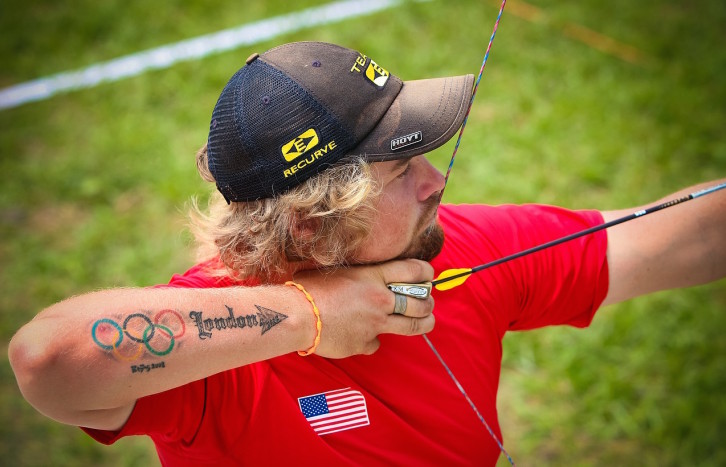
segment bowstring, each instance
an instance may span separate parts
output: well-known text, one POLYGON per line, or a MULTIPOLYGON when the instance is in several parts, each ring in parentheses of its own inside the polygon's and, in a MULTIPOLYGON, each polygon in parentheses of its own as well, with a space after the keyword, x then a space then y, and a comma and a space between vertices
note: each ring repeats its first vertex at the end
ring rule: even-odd
MULTIPOLYGON (((491 49, 500 21, 507 0, 503 0, 500 7, 479 73, 473 89, 472 94, 455 146, 445 177, 444 186, 441 191, 438 201, 440 205, 454 162, 468 119, 491 49)), ((443 359, 426 334, 422 334, 424 339, 468 403, 478 418, 482 423, 496 443, 500 450, 506 457, 510 464, 514 467, 515 463, 485 419, 458 380, 443 359)))
POLYGON ((500 7, 486 51, 484 58, 481 65, 479 73, 472 92, 472 96, 464 118, 462 126, 459 132, 453 153, 446 173, 444 185, 439 197, 439 203, 440 203, 450 175, 454 162, 468 119, 483 74, 492 46, 500 21, 502 15, 506 4, 506 0, 503 0, 500 7))
POLYGON ((503 454, 504 454, 511 465, 516 466, 512 458, 506 450, 501 442, 489 425, 474 403, 468 395, 453 373, 443 359, 426 334, 421 334, 437 358, 456 385, 459 390, 463 395, 470 406, 496 443, 503 454))

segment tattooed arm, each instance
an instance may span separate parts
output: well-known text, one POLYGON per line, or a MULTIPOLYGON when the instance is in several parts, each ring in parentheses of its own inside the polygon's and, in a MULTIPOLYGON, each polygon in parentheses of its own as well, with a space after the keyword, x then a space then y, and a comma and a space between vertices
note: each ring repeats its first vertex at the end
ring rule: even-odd
MULTIPOLYGON (((225 370, 310 347, 315 337, 314 320, 310 304, 301 292, 291 287, 278 285, 216 289, 111 289, 70 298, 46 309, 18 331, 10 343, 9 357, 20 388, 27 400, 40 412, 60 422, 100 429, 115 430, 123 426, 138 398, 173 388, 225 370)), ((327 275, 311 271, 295 277, 314 298, 320 310, 323 328, 317 354, 334 358, 373 352, 378 348, 378 335, 384 333, 412 335, 430 331, 433 327, 433 300, 409 300, 406 316, 392 315, 394 296, 384 285, 394 281, 416 282, 431 280, 433 271, 427 263, 410 260, 342 270, 327 275)))

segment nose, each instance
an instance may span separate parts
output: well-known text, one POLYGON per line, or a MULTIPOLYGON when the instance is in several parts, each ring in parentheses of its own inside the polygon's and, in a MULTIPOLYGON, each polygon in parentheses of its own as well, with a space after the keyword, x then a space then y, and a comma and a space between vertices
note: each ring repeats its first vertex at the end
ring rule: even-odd
POLYGON ((428 160, 425 156, 420 156, 416 158, 418 163, 421 176, 419 177, 420 183, 417 192, 417 197, 419 201, 425 201, 433 194, 437 193, 443 190, 445 181, 444 177, 428 160))

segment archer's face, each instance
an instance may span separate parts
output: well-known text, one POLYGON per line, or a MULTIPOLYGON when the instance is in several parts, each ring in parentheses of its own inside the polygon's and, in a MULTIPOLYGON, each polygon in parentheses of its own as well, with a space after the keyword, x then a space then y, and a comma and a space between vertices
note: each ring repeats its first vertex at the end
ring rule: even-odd
POLYGON ((359 250, 355 257, 356 262, 366 263, 379 262, 397 258, 416 258, 428 261, 438 254, 443 243, 443 233, 436 220, 439 195, 444 186, 444 176, 423 156, 417 156, 412 158, 394 161, 378 162, 371 165, 374 176, 383 187, 382 192, 377 203, 377 213, 371 233, 359 250))

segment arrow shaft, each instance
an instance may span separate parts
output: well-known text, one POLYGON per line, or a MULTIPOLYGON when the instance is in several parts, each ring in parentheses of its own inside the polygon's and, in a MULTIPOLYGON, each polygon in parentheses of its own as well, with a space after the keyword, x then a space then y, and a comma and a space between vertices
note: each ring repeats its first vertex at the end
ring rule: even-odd
POLYGON ((646 209, 640 210, 625 216, 560 238, 487 263, 471 268, 471 270, 440 279, 432 281, 432 285, 436 285, 460 278, 522 257, 596 232, 659 211, 682 203, 726 188, 726 183, 722 183, 717 185, 695 192, 677 199, 671 200, 646 209))

